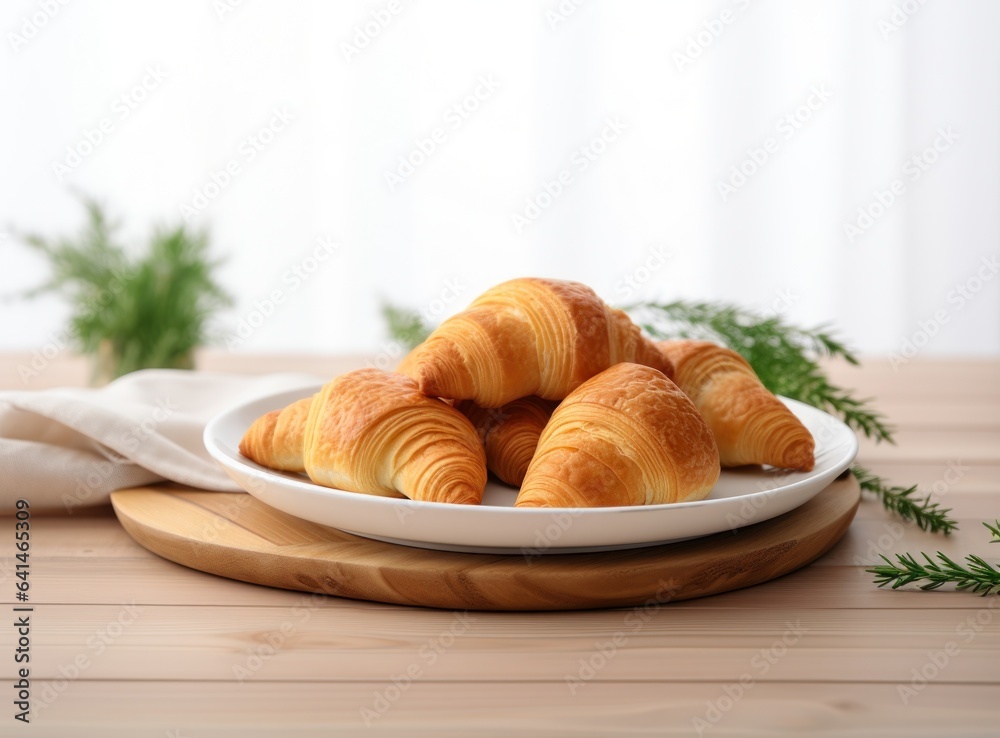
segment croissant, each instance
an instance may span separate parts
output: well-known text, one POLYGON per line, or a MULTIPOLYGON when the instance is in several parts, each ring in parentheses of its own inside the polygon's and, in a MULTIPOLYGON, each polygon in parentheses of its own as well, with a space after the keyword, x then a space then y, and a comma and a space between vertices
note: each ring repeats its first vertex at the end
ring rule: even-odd
POLYGON ((269 413, 256 420, 239 444, 241 453, 265 467, 290 469, 290 451, 301 448, 301 466, 315 483, 325 486, 373 495, 402 496, 421 501, 480 504, 487 478, 485 452, 473 425, 464 415, 440 400, 423 396, 412 379, 374 369, 363 369, 347 373, 326 384, 314 397, 299 401, 276 415, 269 413), (304 422, 293 422, 292 417, 298 419, 306 405, 309 412, 304 422), (283 422, 283 412, 290 416, 283 422))
POLYGON ((714 434, 723 466, 737 466, 749 464, 763 464, 809 472, 814 467, 814 440, 808 430, 780 400, 764 387, 748 363, 736 352, 709 342, 691 340, 659 341, 660 350, 674 363, 677 383, 694 402, 714 434))
POLYGON ((556 408, 541 437, 515 503, 517 507, 592 507, 659 504, 703 499, 709 495, 720 474, 719 455, 712 433, 689 398, 659 370, 624 362, 608 369, 579 386, 556 408))
POLYGON ((464 311, 448 319, 404 359, 397 371, 413 378, 425 394, 436 397, 474 400, 480 407, 495 408, 522 397, 536 395, 544 399, 561 400, 584 381, 619 362, 633 362, 650 366, 670 375, 673 368, 651 340, 645 338, 624 312, 608 307, 591 289, 579 283, 546 279, 524 278, 507 281, 484 292, 464 311))
POLYGON ((534 396, 529 396, 506 404, 499 408, 482 408, 467 399, 455 405, 475 426, 485 446, 487 468, 504 482, 513 486, 520 486, 535 451, 539 438, 557 403, 534 396))
POLYGON ((313 397, 308 397, 295 402, 283 409, 269 412, 253 423, 242 439, 239 448, 241 454, 271 469, 294 472, 305 472, 303 445, 306 424, 313 397))

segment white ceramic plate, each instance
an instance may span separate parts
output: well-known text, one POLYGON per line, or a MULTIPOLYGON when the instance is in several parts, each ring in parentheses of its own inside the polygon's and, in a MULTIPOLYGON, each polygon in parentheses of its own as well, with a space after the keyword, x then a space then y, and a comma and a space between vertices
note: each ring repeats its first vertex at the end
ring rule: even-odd
POLYGON ((271 471, 240 455, 237 447, 244 433, 256 418, 319 390, 310 391, 301 389, 270 396, 238 406, 215 417, 204 430, 205 447, 234 481, 262 502, 294 516, 370 538, 424 548, 466 552, 517 554, 527 556, 634 548, 679 541, 732 530, 781 515, 808 501, 851 465, 859 448, 855 434, 839 420, 813 407, 782 398, 816 439, 816 466, 809 474, 755 466, 723 471, 708 500, 634 507, 515 509, 516 489, 490 479, 481 506, 422 502, 361 494, 318 486, 302 475, 271 471))

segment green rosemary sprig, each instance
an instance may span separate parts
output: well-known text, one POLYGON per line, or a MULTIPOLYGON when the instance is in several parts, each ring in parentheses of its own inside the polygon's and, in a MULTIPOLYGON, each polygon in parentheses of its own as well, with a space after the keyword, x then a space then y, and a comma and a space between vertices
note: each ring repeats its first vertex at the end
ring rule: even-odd
POLYGON ((994 526, 984 522, 983 524, 991 533, 991 543, 1000 543, 1000 520, 996 520, 994 526))
MULTIPOLYGON (((985 596, 995 593, 1000 595, 1000 571, 981 557, 969 554, 965 558, 966 566, 955 562, 941 552, 937 552, 937 562, 924 552, 920 554, 927 563, 921 563, 911 554, 896 554, 897 564, 884 555, 879 555, 886 563, 865 570, 875 575, 875 582, 880 588, 890 584, 892 589, 897 589, 911 583, 922 582, 920 590, 934 590, 948 583, 954 583, 959 591, 967 590, 985 596)), ((984 522, 984 526, 992 532, 992 542, 1000 542, 1000 520, 996 520, 994 526, 984 522)))
POLYGON ((904 519, 916 523, 922 530, 937 533, 949 534, 958 528, 958 523, 949 517, 950 509, 943 509, 929 498, 914 497, 918 486, 904 487, 890 485, 883 479, 860 465, 855 465, 851 471, 857 479, 862 490, 876 494, 886 509, 904 519))
POLYGON ((654 338, 696 338, 720 342, 741 354, 751 365, 764 385, 771 391, 806 403, 839 416, 852 428, 877 441, 893 442, 892 430, 881 415, 869 406, 870 400, 854 398, 850 392, 831 384, 816 357, 841 358, 851 364, 858 365, 857 356, 824 325, 810 330, 791 326, 778 317, 767 317, 735 305, 697 302, 676 301, 669 303, 639 303, 625 308, 654 338))

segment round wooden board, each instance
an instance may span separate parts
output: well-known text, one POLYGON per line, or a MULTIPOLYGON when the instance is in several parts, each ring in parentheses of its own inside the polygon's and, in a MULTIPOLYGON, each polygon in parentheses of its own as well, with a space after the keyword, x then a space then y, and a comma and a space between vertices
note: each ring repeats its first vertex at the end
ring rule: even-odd
POLYGON ((778 518, 734 531, 674 544, 602 553, 525 556, 454 553, 420 549, 366 539, 284 514, 245 494, 214 493, 167 485, 116 491, 111 498, 120 523, 140 545, 169 560, 205 572, 256 584, 389 603, 466 610, 560 610, 631 606, 702 597, 762 583, 794 571, 828 551, 846 533, 860 502, 860 490, 853 476, 836 481, 804 505, 778 518))

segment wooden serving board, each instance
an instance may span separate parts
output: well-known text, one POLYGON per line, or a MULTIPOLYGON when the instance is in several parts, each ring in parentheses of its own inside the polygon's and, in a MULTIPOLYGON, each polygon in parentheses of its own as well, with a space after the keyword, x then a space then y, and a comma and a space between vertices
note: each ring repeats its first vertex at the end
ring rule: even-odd
POLYGON ((562 610, 630 606, 701 597, 762 583, 794 571, 828 551, 846 533, 860 502, 860 490, 853 476, 836 481, 804 505, 777 518, 738 530, 680 543, 612 552, 533 556, 455 553, 421 549, 366 539, 282 513, 246 494, 207 492, 167 484, 113 492, 112 503, 121 524, 140 545, 169 560, 205 572, 256 584, 388 603, 465 610, 562 610))

